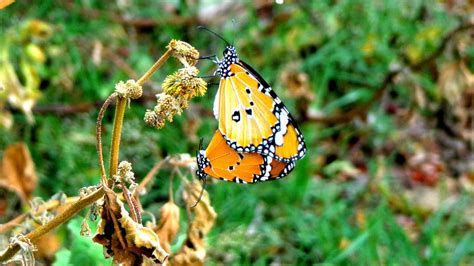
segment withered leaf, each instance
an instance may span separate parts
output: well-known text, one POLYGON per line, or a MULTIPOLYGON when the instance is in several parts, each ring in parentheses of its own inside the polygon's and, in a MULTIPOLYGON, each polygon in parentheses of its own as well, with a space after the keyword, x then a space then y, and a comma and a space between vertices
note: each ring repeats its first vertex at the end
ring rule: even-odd
MULTIPOLYGON (((217 217, 216 213, 211 205, 208 193, 204 191, 201 201, 195 207, 190 210, 194 215, 194 217, 190 223, 187 234, 187 238, 183 247, 175 254, 174 253, 170 259, 170 265, 204 265, 206 253, 204 238, 209 232, 213 226, 217 217)), ((187 206, 192 206, 198 198, 202 188, 199 182, 193 182, 185 185, 185 189, 183 192, 183 197, 186 202, 187 206)))
POLYGON ((31 198, 32 194, 37 185, 38 178, 35 172, 35 168, 27 146, 23 143, 17 143, 8 146, 4 153, 3 159, 1 163, 0 182, 0 186, 16 192, 25 204, 31 198))
POLYGON ((121 263, 127 265, 137 265, 143 262, 143 256, 151 259, 155 263, 162 263, 168 258, 168 253, 161 247, 158 235, 153 232, 153 230, 133 221, 123 204, 112 189, 105 188, 105 202, 102 209, 102 219, 96 234, 92 240, 104 246, 104 253, 105 257, 113 257, 114 263, 121 263))
POLYGON ((174 202, 170 201, 162 206, 160 210, 160 221, 155 231, 158 235, 162 245, 164 249, 168 252, 170 252, 170 243, 174 240, 177 235, 179 230, 179 226, 180 212, 179 208, 174 202))

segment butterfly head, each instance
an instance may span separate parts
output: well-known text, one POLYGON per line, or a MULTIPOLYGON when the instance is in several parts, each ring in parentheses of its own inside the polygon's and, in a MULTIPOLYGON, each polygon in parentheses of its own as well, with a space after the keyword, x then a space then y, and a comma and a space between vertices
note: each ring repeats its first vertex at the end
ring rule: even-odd
POLYGON ((217 68, 216 74, 217 74, 223 78, 230 77, 232 73, 231 72, 230 66, 235 63, 239 62, 239 60, 235 47, 231 45, 227 45, 223 52, 223 58, 222 60, 218 60, 214 61, 218 64, 218 70, 217 68))
POLYGON ((196 174, 200 181, 206 179, 207 175, 204 171, 204 168, 209 165, 209 162, 205 154, 205 151, 203 150, 199 150, 196 155, 197 161, 197 167, 196 174))

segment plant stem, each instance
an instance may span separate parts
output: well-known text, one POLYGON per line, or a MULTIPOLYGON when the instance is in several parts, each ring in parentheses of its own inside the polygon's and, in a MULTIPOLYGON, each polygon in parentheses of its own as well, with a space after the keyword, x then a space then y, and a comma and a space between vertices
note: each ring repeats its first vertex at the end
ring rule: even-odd
MULTIPOLYGON (((110 153, 109 178, 117 173, 119 155, 120 141, 124 115, 128 99, 127 99, 118 96, 117 100, 112 137, 112 143, 110 153)), ((154 72, 160 68, 164 63, 172 54, 172 49, 168 49, 155 63, 137 82, 139 85, 143 85, 151 76, 154 72)))
MULTIPOLYGON (((104 185, 98 189, 98 190, 74 203, 63 212, 59 214, 47 223, 37 228, 33 231, 24 236, 29 240, 33 243, 48 232, 69 220, 84 208, 103 197, 105 193, 104 190, 104 185)), ((116 174, 118 166, 119 150, 123 120, 128 99, 121 97, 117 97, 117 101, 114 119, 114 124, 112 136, 112 143, 110 153, 110 157, 109 176, 111 177, 116 174)), ((158 60, 137 82, 138 84, 143 85, 151 76, 156 70, 160 68, 163 64, 172 54, 172 49, 168 49, 158 60)), ((0 262, 5 262, 15 255, 20 249, 19 243, 15 243, 10 245, 0 256, 0 262)), ((115 97, 113 93, 106 101, 102 109, 101 109, 104 113, 107 107, 115 97)), ((101 142, 98 143, 99 159, 101 158, 102 153, 101 142)), ((101 171, 103 166, 103 159, 100 163, 101 171)), ((100 129, 98 129, 98 134, 101 134, 100 129)), ((98 121, 98 127, 102 124, 98 121)), ((102 178, 104 178, 103 173, 102 174, 102 178)), ((103 113, 100 115, 103 117, 103 113)))
MULTIPOLYGON (((47 223, 37 228, 33 231, 24 236, 25 238, 30 240, 33 243, 41 237, 53 229, 69 220, 70 219, 83 209, 101 198, 104 194, 104 190, 101 186, 100 188, 89 195, 79 200, 74 203, 63 212, 59 214, 47 223)), ((7 250, 0 255, 0 262, 4 262, 8 260, 20 250, 20 246, 16 243, 9 246, 7 250)))
POLYGON ((103 155, 102 148, 102 121, 106 111, 108 107, 111 103, 113 101, 117 98, 117 93, 112 93, 106 100, 103 104, 99 112, 96 125, 96 133, 97 149, 100 169, 101 171, 101 178, 102 184, 103 186, 107 186, 107 178, 105 170, 103 155))
POLYGON ((124 116, 127 103, 127 99, 122 97, 118 97, 116 107, 113 126, 112 139, 110 154, 109 173, 109 178, 110 178, 117 173, 119 155, 120 141, 124 116))
POLYGON ((8 222, 1 225, 0 226, 0 234, 3 234, 7 232, 17 226, 21 224, 24 220, 30 216, 35 216, 41 214, 42 212, 51 210, 56 208, 60 206, 69 205, 79 199, 79 197, 75 196, 77 197, 69 197, 64 201, 66 202, 60 202, 62 201, 58 200, 49 201, 41 205, 35 209, 22 214, 13 219, 8 222))
POLYGON ((151 76, 154 72, 160 68, 163 64, 172 54, 173 49, 168 49, 154 64, 137 82, 139 85, 143 85, 151 76))

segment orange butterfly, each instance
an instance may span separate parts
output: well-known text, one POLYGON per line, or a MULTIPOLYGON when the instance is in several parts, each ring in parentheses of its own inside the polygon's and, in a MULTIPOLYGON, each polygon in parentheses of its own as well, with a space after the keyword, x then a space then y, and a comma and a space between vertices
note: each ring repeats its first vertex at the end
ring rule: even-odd
POLYGON ((263 78, 251 67, 238 58, 235 47, 228 44, 223 53, 223 59, 213 61, 219 65, 216 73, 221 77, 218 91, 214 103, 214 114, 219 123, 219 129, 229 146, 238 152, 256 153, 268 156, 285 163, 293 162, 304 157, 306 150, 304 139, 293 118, 284 104, 263 78))
POLYGON ((228 145, 218 129, 214 135, 206 150, 200 150, 197 155, 197 159, 198 169, 196 173, 200 180, 205 180, 207 175, 226 181, 232 181, 238 183, 254 183, 273 180, 281 178, 289 174, 296 164, 293 162, 286 163, 275 160, 269 156, 265 156, 257 153, 245 153, 237 152, 228 145))

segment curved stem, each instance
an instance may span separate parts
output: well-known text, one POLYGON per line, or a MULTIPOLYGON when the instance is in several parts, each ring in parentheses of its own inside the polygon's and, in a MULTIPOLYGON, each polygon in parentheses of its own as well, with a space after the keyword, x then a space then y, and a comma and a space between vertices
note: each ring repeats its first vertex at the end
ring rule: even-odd
POLYGON ((99 162, 101 173, 102 186, 107 186, 107 178, 105 170, 104 159, 103 160, 102 138, 102 121, 105 114, 105 112, 112 101, 116 99, 117 95, 117 93, 112 93, 106 100, 102 106, 99 112, 96 125, 96 142, 98 155, 99 159, 99 162))

